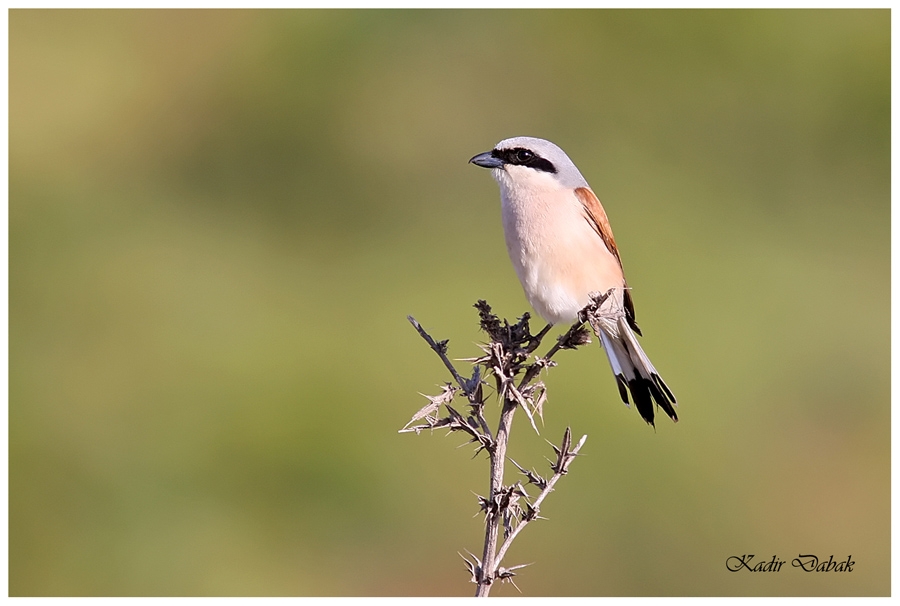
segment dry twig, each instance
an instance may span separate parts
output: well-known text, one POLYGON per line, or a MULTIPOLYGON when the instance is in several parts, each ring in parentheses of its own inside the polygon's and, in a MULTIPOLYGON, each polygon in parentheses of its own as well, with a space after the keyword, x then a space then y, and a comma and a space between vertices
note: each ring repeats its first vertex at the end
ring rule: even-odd
POLYGON ((527 312, 514 324, 499 319, 484 300, 475 304, 479 314, 481 328, 491 340, 482 347, 483 355, 471 361, 474 368, 471 377, 463 377, 447 356, 448 340, 435 341, 412 316, 408 319, 450 372, 457 385, 445 384, 438 396, 425 396, 430 402, 416 413, 400 432, 419 432, 443 427, 466 434, 479 452, 486 451, 490 459, 490 480, 488 496, 478 496, 479 506, 485 515, 485 538, 481 559, 469 552, 463 558, 472 581, 478 585, 476 596, 487 596, 494 581, 515 583, 512 578, 527 564, 505 567, 500 565, 513 541, 530 522, 539 518, 540 506, 569 467, 586 440, 585 435, 572 447, 571 430, 567 428, 560 446, 552 445, 557 457, 551 465, 552 476, 547 480, 513 462, 529 483, 541 491, 533 501, 520 481, 508 486, 503 483, 507 447, 515 410, 521 407, 536 432, 535 415, 543 420, 543 409, 547 398, 545 385, 537 379, 542 369, 554 366, 553 356, 561 349, 574 349, 591 341, 585 322, 596 320, 601 305, 609 295, 598 293, 567 332, 542 356, 532 357, 551 327, 547 326, 536 335, 531 334, 527 312), (492 376, 501 410, 496 432, 492 432, 484 415, 485 397, 483 387, 488 376, 492 376), (450 405, 460 390, 469 402, 465 416, 450 405), (497 550, 501 527, 504 534, 503 542, 497 550), (441 406, 446 410, 446 416, 440 417, 441 406))

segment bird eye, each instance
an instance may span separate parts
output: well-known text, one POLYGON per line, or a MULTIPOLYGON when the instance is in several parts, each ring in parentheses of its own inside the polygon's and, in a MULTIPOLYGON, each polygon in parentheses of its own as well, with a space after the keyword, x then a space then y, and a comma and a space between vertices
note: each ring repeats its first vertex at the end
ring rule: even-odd
POLYGON ((515 159, 517 163, 521 164, 525 164, 534 158, 535 154, 529 150, 525 149, 517 149, 515 152, 515 159))

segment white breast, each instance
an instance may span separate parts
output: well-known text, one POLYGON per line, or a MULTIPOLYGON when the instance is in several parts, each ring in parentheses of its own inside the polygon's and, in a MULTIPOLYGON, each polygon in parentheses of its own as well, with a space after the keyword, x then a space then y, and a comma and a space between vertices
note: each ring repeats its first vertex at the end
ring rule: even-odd
POLYGON ((508 166, 504 169, 492 171, 500 186, 504 230, 508 252, 530 304, 547 322, 556 323, 573 321, 578 313, 589 301, 589 293, 624 287, 624 278, 619 263, 586 219, 583 207, 570 188, 562 188, 551 174, 519 166, 508 166))

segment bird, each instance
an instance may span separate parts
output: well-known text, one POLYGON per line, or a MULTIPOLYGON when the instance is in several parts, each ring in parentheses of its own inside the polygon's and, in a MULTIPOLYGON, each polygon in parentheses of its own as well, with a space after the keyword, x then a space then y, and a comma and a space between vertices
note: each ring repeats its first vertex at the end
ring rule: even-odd
POLYGON ((614 374, 621 399, 629 407, 629 394, 644 421, 655 428, 653 402, 677 423, 676 399, 639 344, 635 335, 643 335, 636 321, 632 294, 625 280, 622 262, 607 215, 600 201, 574 163, 562 149, 548 140, 531 137, 514 137, 499 142, 492 150, 475 155, 468 162, 490 170, 500 189, 502 222, 508 254, 530 304, 549 325, 575 321, 594 293, 606 293, 607 297, 600 308, 603 320, 594 327, 614 374))

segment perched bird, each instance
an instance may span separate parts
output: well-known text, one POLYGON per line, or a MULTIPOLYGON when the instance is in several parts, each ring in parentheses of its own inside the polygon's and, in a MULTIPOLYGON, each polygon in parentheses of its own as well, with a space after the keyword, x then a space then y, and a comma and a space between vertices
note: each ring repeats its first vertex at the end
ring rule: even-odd
POLYGON ((575 165, 561 148, 549 141, 530 137, 517 137, 500 141, 493 150, 476 155, 469 162, 490 169, 500 188, 504 231, 509 255, 530 305, 549 323, 572 322, 591 300, 591 293, 610 293, 601 310, 605 319, 599 323, 599 336, 617 382, 622 400, 629 405, 628 391, 644 421, 654 425, 653 400, 676 422, 675 398, 640 346, 634 333, 642 334, 636 322, 632 298, 624 277, 622 262, 603 206, 575 165))

